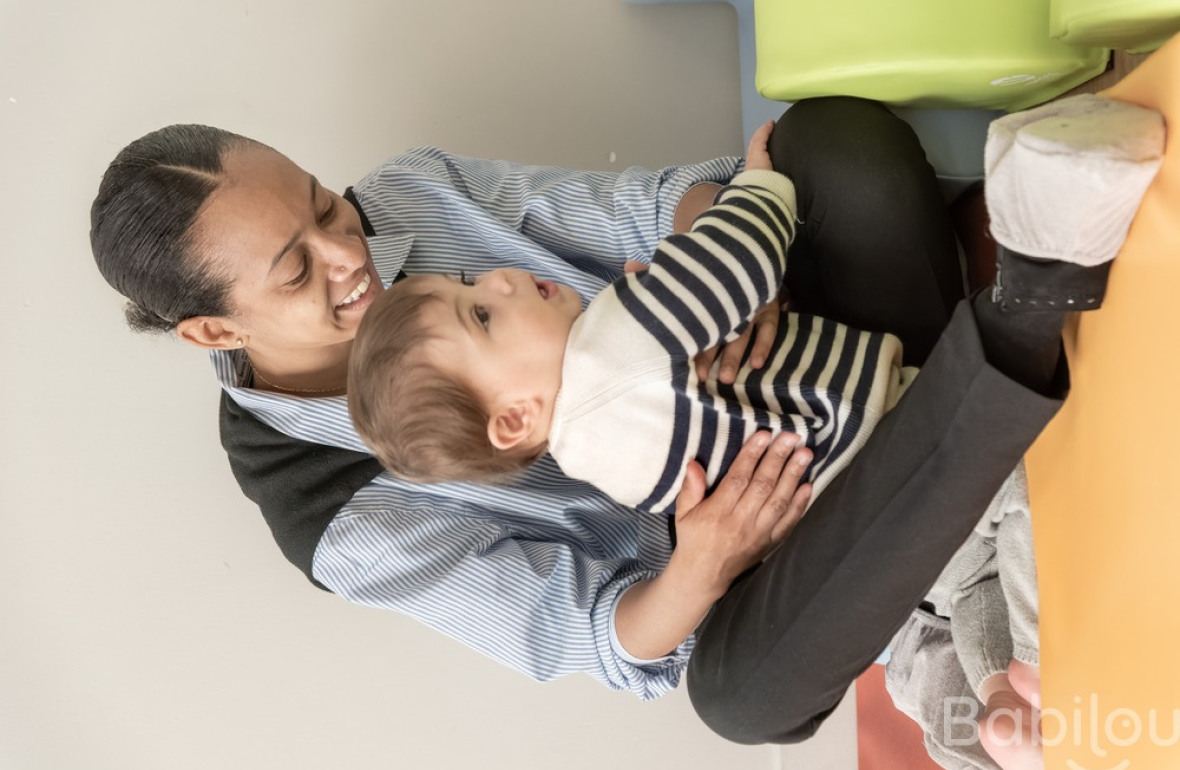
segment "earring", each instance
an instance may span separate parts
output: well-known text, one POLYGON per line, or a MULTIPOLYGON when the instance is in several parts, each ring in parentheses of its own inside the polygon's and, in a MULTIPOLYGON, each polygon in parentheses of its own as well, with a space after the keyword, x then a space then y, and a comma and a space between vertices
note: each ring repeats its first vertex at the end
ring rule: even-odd
POLYGON ((236 341, 236 346, 241 348, 244 344, 244 342, 242 338, 237 338, 236 341))

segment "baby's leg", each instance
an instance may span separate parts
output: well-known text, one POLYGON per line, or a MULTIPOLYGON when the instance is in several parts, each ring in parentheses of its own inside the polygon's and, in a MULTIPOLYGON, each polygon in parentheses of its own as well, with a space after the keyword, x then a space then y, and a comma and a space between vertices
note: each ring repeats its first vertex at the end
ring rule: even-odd
POLYGON ((1039 704, 1039 644, 1038 626, 1039 608, 1036 578, 1036 570, 1029 510, 1025 507, 1010 512, 1000 521, 996 537, 997 567, 1007 607, 1014 663, 1009 672, 1014 684, 1035 705, 1039 704), (1038 690, 1033 697, 1028 687, 1035 682, 1038 690))
POLYGON ((951 630, 955 648, 969 685, 982 703, 987 704, 987 693, 983 684, 999 677, 1006 679, 1006 673, 1013 654, 1007 607, 999 578, 993 575, 960 590, 953 600, 951 615, 951 630))
POLYGON ((996 541, 999 577, 1006 597, 1013 648, 1013 659, 1008 670, 1008 678, 1015 691, 1035 708, 1040 709, 1039 644, 1038 626, 1039 610, 1035 563, 1030 516, 1026 507, 1008 514, 999 524, 996 541))
POLYGON ((1019 466, 1004 486, 976 532, 994 546, 994 577, 971 587, 956 597, 952 627, 962 631, 962 639, 956 637, 956 647, 970 676, 984 674, 983 680, 970 680, 986 707, 979 724, 981 744, 1004 770, 1043 767, 1039 735, 1038 605, 1033 545, 1024 468, 1019 466), (996 656, 1008 650, 1012 660, 1001 669, 996 656), (981 644, 989 650, 985 653, 974 652, 972 646, 981 644), (996 633, 1007 637, 1001 642, 987 638, 996 633), (1006 618, 1006 626, 994 625, 1001 615, 1006 618), (984 660, 971 662, 973 655, 984 660), (1002 603, 1002 610, 990 605, 1002 603), (982 641, 971 636, 972 630, 982 641))
POLYGON ((1043 766, 1036 710, 1014 688, 1007 674, 1013 651, 1006 600, 998 577, 990 577, 966 588, 956 598, 952 612, 951 625, 955 648, 969 683, 985 707, 978 723, 980 744, 1003 770, 1035 770, 1043 766))

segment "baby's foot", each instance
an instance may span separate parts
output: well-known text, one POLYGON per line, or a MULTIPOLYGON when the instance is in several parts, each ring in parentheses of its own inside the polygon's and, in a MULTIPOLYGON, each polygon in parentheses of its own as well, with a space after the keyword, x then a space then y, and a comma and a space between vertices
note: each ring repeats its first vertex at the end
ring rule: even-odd
POLYGON ((1032 705, 1034 709, 1041 709, 1041 686, 1039 672, 1039 667, 1014 659, 1010 663, 1008 670, 1008 679, 1013 688, 1018 694, 1032 705))
POLYGON ((1038 724, 1039 714, 1033 709, 1032 705, 1009 686, 998 689, 990 695, 979 723, 979 738, 984 749, 1003 770, 1043 770, 1044 765, 1038 724))

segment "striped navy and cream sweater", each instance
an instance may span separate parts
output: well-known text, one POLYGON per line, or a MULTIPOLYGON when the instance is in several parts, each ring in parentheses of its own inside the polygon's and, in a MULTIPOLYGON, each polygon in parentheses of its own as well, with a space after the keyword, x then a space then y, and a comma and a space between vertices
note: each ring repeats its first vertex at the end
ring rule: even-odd
POLYGON ((698 352, 735 338, 761 306, 779 295, 796 218, 793 183, 776 172, 753 170, 739 174, 688 232, 661 241, 646 271, 621 277, 595 298, 571 329, 549 439, 549 452, 568 476, 590 482, 621 503, 654 512, 672 510, 688 460, 697 459, 705 469, 710 487, 724 474, 745 440, 760 428, 797 433, 815 455, 805 478, 813 484, 812 500, 849 463, 885 412, 894 405, 916 370, 901 367, 901 342, 892 335, 859 331, 823 318, 787 313, 763 369, 754 370, 744 363, 733 386, 717 382, 718 362, 703 381, 696 376, 693 358, 698 352))

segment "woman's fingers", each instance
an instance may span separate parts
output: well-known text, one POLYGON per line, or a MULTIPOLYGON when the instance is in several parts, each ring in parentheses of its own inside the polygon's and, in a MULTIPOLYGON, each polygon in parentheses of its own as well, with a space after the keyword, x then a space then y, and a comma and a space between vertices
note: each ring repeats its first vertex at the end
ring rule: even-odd
POLYGON ((785 521, 797 520, 806 504, 806 498, 799 498, 799 490, 805 486, 810 491, 810 485, 801 484, 802 478, 812 459, 812 451, 800 445, 799 437, 785 432, 776 437, 762 462, 768 469, 768 473, 778 468, 771 482, 772 488, 762 499, 754 498, 743 502, 756 507, 754 529, 775 543, 774 533, 785 521))
POLYGON ((772 527, 770 538, 771 542, 776 545, 786 538, 793 530, 805 513, 810 499, 812 488, 810 484, 803 484, 796 489, 790 499, 782 515, 772 527))
POLYGON ((695 366, 698 379, 703 380, 707 379, 710 370, 716 358, 720 348, 716 346, 699 353, 694 357, 695 366))
POLYGON ((705 473, 701 465, 695 460, 686 465, 686 473, 679 493, 676 500, 676 517, 678 521, 686 514, 700 504, 705 495, 706 487, 706 480, 705 473))
POLYGON ((759 431, 747 440, 710 498, 727 511, 734 509, 748 491, 756 472, 761 466, 760 461, 765 459, 766 449, 769 443, 770 435, 765 431, 759 431))
POLYGON ((777 519, 776 510, 785 507, 798 482, 796 467, 790 463, 794 449, 800 438, 790 432, 777 435, 760 459, 738 504, 744 514, 752 520, 757 528, 770 532, 770 520, 777 519), (784 496, 783 480, 790 487, 784 496))
POLYGON ((648 264, 635 260, 626 260, 624 264, 624 273, 635 273, 644 271, 648 269, 648 264))
POLYGON ((735 381, 742 357, 750 342, 754 324, 749 324, 738 337, 724 346, 721 352, 721 361, 717 379, 722 383, 731 384, 735 381))
MULTIPOLYGON (((721 347, 720 352, 721 361, 717 379, 723 384, 732 384, 736 379, 742 358, 750 347, 749 364, 754 369, 764 366, 777 334, 782 312, 780 301, 776 299, 759 310, 750 323, 738 337, 721 347)), ((717 356, 718 349, 714 348, 700 354, 695 358, 698 377, 704 379, 708 376, 709 370, 717 356)))
POLYGON ((776 301, 767 305, 755 316, 752 326, 754 330, 754 343, 748 360, 751 367, 756 369, 764 366, 775 339, 780 321, 781 311, 780 304, 776 301))

